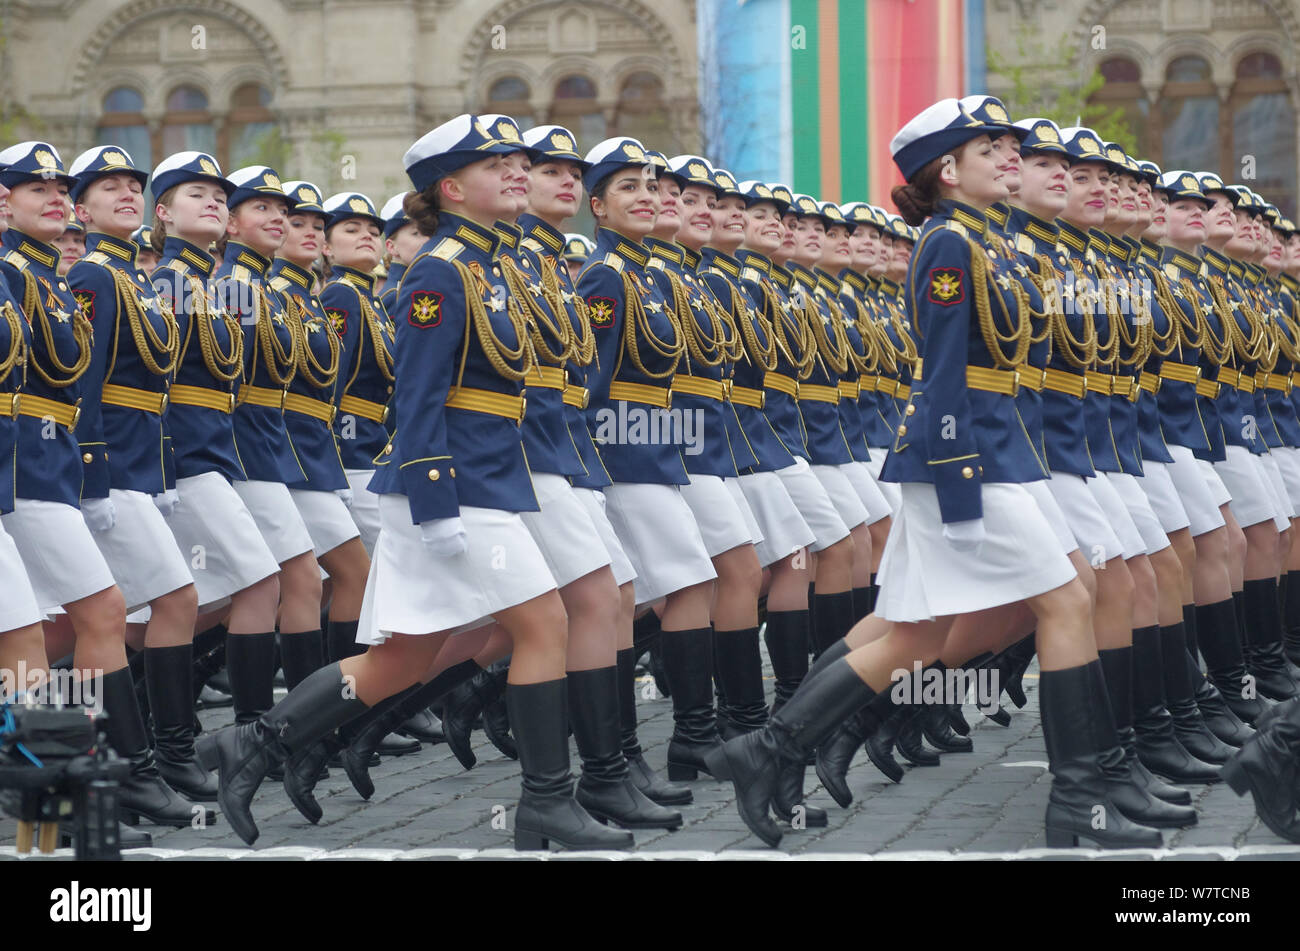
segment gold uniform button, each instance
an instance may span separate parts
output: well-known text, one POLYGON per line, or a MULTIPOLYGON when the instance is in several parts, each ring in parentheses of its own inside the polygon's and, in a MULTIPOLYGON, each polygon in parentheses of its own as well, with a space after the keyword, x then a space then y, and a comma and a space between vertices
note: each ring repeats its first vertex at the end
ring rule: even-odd
POLYGON ((87 452, 83 454, 83 463, 89 464, 93 462, 93 456, 91 452, 87 452))
POLYGON ((897 436, 901 437, 905 436, 907 432, 907 425, 899 425, 897 432, 897 436))
POLYGON ((393 386, 389 385, 388 387, 387 385, 387 393, 392 394, 394 390, 393 386))
POLYGON ((393 452, 393 448, 391 444, 384 446, 383 453, 385 455, 389 455, 393 452))
POLYGON ((961 473, 962 477, 966 479, 971 479, 974 475, 974 470, 970 466, 962 467, 961 473))
POLYGON ((438 481, 441 476, 440 471, 436 469, 429 469, 428 478, 432 481, 438 481))
POLYGON ((909 403, 905 409, 905 415, 910 416, 914 414, 916 410, 914 405, 909 403))
POLYGON ((454 478, 456 474, 455 471, 454 467, 450 467, 452 468, 449 468, 449 472, 450 476, 454 478))

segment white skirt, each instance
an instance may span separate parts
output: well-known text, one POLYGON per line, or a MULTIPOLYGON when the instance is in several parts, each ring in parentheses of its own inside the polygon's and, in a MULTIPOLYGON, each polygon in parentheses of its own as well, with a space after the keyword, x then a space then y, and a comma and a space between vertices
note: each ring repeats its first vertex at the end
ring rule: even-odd
POLYGON ((42 621, 43 613, 39 606, 24 564, 13 539, 4 531, 4 522, 0 519, 0 590, 4 590, 0 602, 0 634, 29 626, 42 621))
POLYGON ((809 464, 804 458, 797 456, 795 463, 776 472, 805 522, 813 532, 815 537, 811 550, 815 552, 822 550, 840 541, 849 535, 849 529, 840 515, 823 485, 813 473, 809 464))
POLYGON ((888 449, 868 447, 870 461, 865 464, 876 482, 879 489, 889 503, 893 512, 897 511, 901 503, 901 497, 899 485, 895 483, 880 481, 884 463, 888 455, 888 449))
POLYGON ((308 530, 312 543, 313 554, 318 557, 332 550, 347 541, 359 537, 359 529, 350 514, 348 506, 332 491, 320 491, 289 489, 290 496, 308 530))
POLYGON ((407 497, 396 493, 380 496, 381 531, 367 581, 358 627, 357 644, 380 644, 396 633, 422 635, 452 630, 469 630, 491 619, 493 613, 525 602, 557 588, 541 552, 518 513, 461 505, 460 513, 468 538, 468 550, 455 556, 435 557, 423 542, 419 526, 412 523, 407 497))
POLYGON ((1278 525, 1279 532, 1284 531, 1290 527, 1290 520, 1296 516, 1296 510, 1290 499, 1274 450, 1270 451, 1264 455, 1257 457, 1268 480, 1275 508, 1275 521, 1278 525), (1286 520, 1286 526, 1282 526, 1280 516, 1284 516, 1286 520))
POLYGON ((177 480, 177 490, 181 500, 166 521, 189 568, 197 590, 200 610, 219 605, 232 595, 278 572, 279 565, 259 530, 256 522, 232 484, 220 473, 208 472, 177 480))
POLYGON ((1022 484, 1032 497, 1055 534, 1063 552, 1068 555, 1079 549, 1079 545, 1062 510, 1052 493, 1048 484, 1051 480, 1039 480, 1022 484))
POLYGON ((14 510, 0 518, 15 546, 25 568, 38 607, 43 614, 114 586, 112 572, 96 544, 80 510, 64 503, 17 498, 14 510))
POLYGON ((1130 474, 1108 472, 1105 476, 1116 490, 1128 511, 1142 538, 1147 554, 1153 554, 1170 546, 1170 542, 1146 495, 1138 483, 1137 478, 1130 474))
POLYGON ((855 461, 838 467, 847 478, 867 512, 866 524, 873 524, 892 515, 894 509, 881 490, 876 480, 865 463, 859 461, 855 461))
POLYGON ((1105 473, 1098 472, 1096 476, 1086 479, 1085 483, 1104 513, 1120 542, 1120 554, 1126 560, 1147 553, 1143 538, 1128 509, 1115 487, 1106 477, 1105 473))
POLYGON ((616 483, 605 488, 607 516, 636 572, 635 595, 637 604, 649 603, 679 590, 714 579, 717 575, 693 513, 676 485, 640 483, 616 483))
POLYGON ((1189 448, 1171 445, 1168 449, 1174 461, 1164 467, 1173 484, 1175 492, 1188 517, 1190 532, 1195 537, 1223 527, 1225 522, 1205 476, 1204 470, 1189 448))
POLYGON ((541 511, 519 513, 541 552, 557 587, 562 587, 612 562, 586 510, 573 494, 573 488, 565 478, 556 474, 533 472, 531 481, 541 511))
POLYGON ((113 528, 105 532, 92 533, 92 537, 103 555, 125 600, 127 613, 134 612, 156 598, 193 583, 192 574, 172 532, 150 495, 143 492, 111 489, 110 498, 116 510, 116 520, 113 528))
POLYGON ((606 511, 606 500, 603 493, 595 489, 574 487, 573 493, 583 507, 597 532, 609 558, 616 583, 620 586, 633 581, 636 576, 636 572, 608 518, 606 511))
POLYGON ((680 486, 680 495, 691 510, 708 554, 712 558, 739 546, 752 543, 754 539, 744 516, 721 476, 690 474, 690 483, 680 486))
POLYGON ((1259 459, 1242 446, 1228 445, 1226 449, 1226 460, 1213 463, 1215 472, 1220 476, 1231 497, 1229 504, 1231 512, 1242 528, 1283 517, 1274 498, 1274 491, 1259 459))
POLYGON ((264 539, 278 563, 282 564, 292 558, 315 549, 311 535, 286 486, 281 483, 250 480, 232 482, 233 487, 247 507, 264 539))
POLYGON ((802 517, 778 475, 769 471, 741 475, 737 481, 760 528, 762 537, 754 546, 762 567, 767 567, 814 543, 816 537, 802 517))
POLYGON ((1271 451, 1283 482, 1284 489, 1293 509, 1300 515, 1300 449, 1289 447, 1280 447, 1271 451))
POLYGON ((356 526, 363 544, 368 554, 372 556, 380 527, 379 508, 379 496, 367 488, 374 475, 374 470, 346 470, 345 474, 353 494, 352 504, 349 508, 349 515, 356 526))
POLYGON ((1231 493, 1215 468, 1216 464, 1197 458, 1196 463, 1202 473, 1215 505, 1221 507, 1231 502, 1231 493))
POLYGON ((1166 535, 1173 532, 1189 528, 1191 523, 1191 519, 1180 499, 1167 463, 1148 461, 1144 461, 1143 466, 1144 475, 1136 480, 1166 535))
POLYGON ((1019 601, 1050 591, 1077 577, 1076 571, 1030 493, 1021 484, 993 483, 982 485, 981 496, 986 538, 976 551, 959 553, 943 538, 941 516, 934 486, 925 482, 901 484, 902 505, 893 522, 877 576, 880 589, 875 614, 893 622, 915 622, 977 611, 1019 601))
POLYGON ((723 481, 735 504, 743 518, 752 542, 756 547, 763 539, 763 532, 739 482, 739 477, 726 477, 723 481))
POLYGON ((844 470, 845 466, 811 465, 811 471, 822 485, 840 517, 850 531, 868 522, 868 511, 858 495, 844 470))
POLYGON ((1046 484, 1073 534, 1079 549, 1092 567, 1099 568, 1110 560, 1123 555, 1123 547, 1111 523, 1083 477, 1072 473, 1054 472, 1046 484))

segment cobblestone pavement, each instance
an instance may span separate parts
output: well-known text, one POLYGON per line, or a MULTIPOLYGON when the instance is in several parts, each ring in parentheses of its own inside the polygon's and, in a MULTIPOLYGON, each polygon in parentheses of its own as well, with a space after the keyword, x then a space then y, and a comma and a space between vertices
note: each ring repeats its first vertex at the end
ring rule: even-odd
MULTIPOLYGON (((848 777, 855 798, 849 809, 839 809, 820 786, 811 767, 807 770, 808 801, 829 810, 829 827, 788 832, 775 853, 749 833, 736 811, 731 785, 703 778, 692 784, 695 803, 682 808, 686 824, 678 831, 636 832, 636 856, 712 858, 871 856, 882 859, 926 858, 1097 857, 1098 852, 1046 850, 1042 823, 1050 781, 1036 698, 1036 667, 1025 679, 1029 704, 1003 729, 967 705, 975 752, 944 755, 938 768, 909 768, 902 784, 890 784, 860 752, 848 777)), ((248 851, 220 818, 208 828, 167 829, 150 826, 155 849, 128 853, 127 858, 431 858, 504 857, 512 845, 513 808, 519 794, 518 764, 501 756, 478 731, 474 736, 478 766, 465 772, 444 744, 423 747, 419 753, 388 759, 371 771, 377 792, 368 804, 354 792, 340 768, 315 790, 325 818, 314 828, 299 815, 277 783, 264 783, 252 806, 261 834, 256 850, 248 851)), ((1223 784, 1191 788, 1200 821, 1195 828, 1165 832, 1166 851, 1109 853, 1108 858, 1202 860, 1300 858, 1300 847, 1283 842, 1256 820, 1250 798, 1239 798, 1223 784)), ((649 762, 661 768, 672 728, 670 699, 639 699, 640 735, 649 762)), ((0 858, 13 858, 14 822, 0 819, 0 858)), ((231 721, 229 708, 203 712, 205 727, 215 729, 231 721)), ((652 680, 642 680, 643 693, 653 695, 652 680)))

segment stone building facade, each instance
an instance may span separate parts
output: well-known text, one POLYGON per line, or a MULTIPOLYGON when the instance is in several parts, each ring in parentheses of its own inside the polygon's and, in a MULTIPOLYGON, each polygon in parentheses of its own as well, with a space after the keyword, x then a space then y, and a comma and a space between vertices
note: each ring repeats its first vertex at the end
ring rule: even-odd
POLYGON ((509 113, 527 123, 558 122, 573 127, 583 148, 610 134, 634 134, 669 154, 698 148, 694 1, 681 0, 212 0, 1 0, 0 96, 20 113, 5 131, 10 142, 39 137, 54 143, 68 163, 83 149, 108 141, 125 147, 143 168, 176 150, 195 148, 213 152, 226 169, 259 161, 277 165, 284 178, 306 178, 326 190, 359 189, 378 202, 407 186, 401 157, 414 139, 462 111, 509 113))

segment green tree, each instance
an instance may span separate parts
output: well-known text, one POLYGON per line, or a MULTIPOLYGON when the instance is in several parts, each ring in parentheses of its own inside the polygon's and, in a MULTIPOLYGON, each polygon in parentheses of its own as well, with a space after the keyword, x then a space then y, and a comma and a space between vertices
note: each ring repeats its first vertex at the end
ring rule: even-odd
POLYGON ((1008 85, 1001 97, 1013 117, 1042 117, 1051 119, 1062 127, 1080 125, 1093 128, 1104 141, 1118 142, 1126 151, 1137 150, 1137 137, 1121 107, 1089 102, 1090 97, 1106 83, 1099 71, 1094 69, 1080 85, 1071 81, 1078 65, 1078 56, 1069 36, 1062 36, 1053 46, 1042 42, 1039 35, 1022 25, 1016 32, 1016 56, 1008 59, 990 47, 986 52, 988 69, 1007 79, 1008 85))

